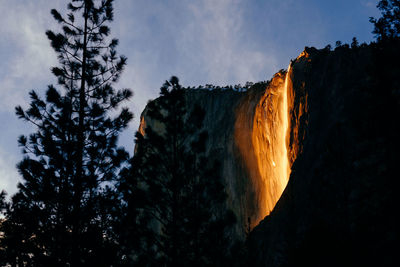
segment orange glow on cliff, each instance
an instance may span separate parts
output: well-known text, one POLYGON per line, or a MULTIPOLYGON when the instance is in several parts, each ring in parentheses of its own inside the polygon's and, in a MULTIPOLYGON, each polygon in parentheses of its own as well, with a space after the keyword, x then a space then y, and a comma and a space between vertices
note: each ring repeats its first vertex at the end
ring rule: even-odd
POLYGON ((255 90, 248 95, 240 105, 237 110, 235 128, 235 141, 250 177, 253 190, 250 195, 254 196, 256 207, 252 214, 247 214, 251 219, 251 226, 254 226, 272 211, 283 192, 288 182, 291 170, 290 169, 291 164, 288 155, 288 131, 290 122, 289 117, 289 109, 288 92, 291 88, 291 68, 290 65, 286 74, 280 73, 276 74, 269 85, 261 90, 255 90))

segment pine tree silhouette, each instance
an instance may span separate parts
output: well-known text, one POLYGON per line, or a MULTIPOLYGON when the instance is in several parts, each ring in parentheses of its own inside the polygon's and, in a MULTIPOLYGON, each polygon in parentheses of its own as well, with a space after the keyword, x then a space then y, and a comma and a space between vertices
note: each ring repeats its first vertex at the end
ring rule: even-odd
POLYGON ((121 164, 127 160, 129 156, 125 150, 117 147, 118 134, 126 127, 132 116, 127 108, 117 109, 121 103, 132 96, 130 89, 114 90, 113 83, 117 81, 126 64, 126 58, 117 54, 115 49, 119 40, 109 38, 110 29, 107 25, 113 18, 113 0, 73 0, 68 5, 69 12, 65 17, 53 9, 51 13, 62 29, 61 34, 50 31, 45 32, 57 54, 60 65, 51 69, 58 80, 59 89, 52 85, 48 87, 45 100, 41 99, 35 91, 30 92, 31 103, 28 109, 24 110, 20 106, 16 107, 16 113, 19 118, 33 125, 37 131, 28 136, 21 136, 18 141, 25 155, 24 159, 17 165, 23 180, 18 186, 19 190, 13 197, 1 229, 4 233, 0 246, 4 248, 6 261, 9 265, 30 266, 109 266, 117 261, 117 246, 113 232, 114 218, 120 204, 115 186, 121 164))
POLYGON ((161 87, 160 98, 148 104, 147 116, 158 126, 156 130, 150 125, 146 126, 144 136, 139 131, 136 135, 136 149, 132 164, 132 181, 136 181, 145 197, 145 202, 142 208, 143 212, 151 221, 146 223, 150 233, 147 242, 148 246, 144 256, 149 266, 223 266, 225 258, 228 254, 228 244, 225 232, 233 224, 235 219, 233 213, 226 210, 225 204, 226 195, 220 177, 220 169, 218 163, 211 163, 205 155, 205 146, 207 138, 207 132, 202 129, 204 117, 204 111, 197 106, 188 109, 185 99, 185 89, 180 86, 178 78, 173 77, 161 87))
POLYGON ((378 19, 370 17, 370 22, 374 24, 374 29, 373 33, 374 33, 378 41, 381 41, 389 39, 398 38, 400 37, 400 0, 382 0, 378 3, 377 7, 381 12, 382 16, 378 19))

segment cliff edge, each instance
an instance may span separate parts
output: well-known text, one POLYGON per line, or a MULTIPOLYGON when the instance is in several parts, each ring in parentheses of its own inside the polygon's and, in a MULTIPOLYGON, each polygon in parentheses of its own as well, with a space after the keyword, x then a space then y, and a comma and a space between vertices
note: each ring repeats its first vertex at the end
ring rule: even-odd
POLYGON ((297 139, 301 145, 297 158, 292 166, 289 182, 274 211, 253 230, 248 241, 249 265, 254 266, 399 266, 395 249, 399 236, 397 213, 399 201, 396 193, 399 185, 397 167, 399 143, 397 129, 400 98, 399 90, 400 70, 398 65, 399 55, 397 42, 390 44, 373 44, 357 48, 340 47, 332 51, 326 50, 306 49, 303 56, 296 59, 292 64, 294 102, 306 106, 306 115, 301 119, 291 110, 291 122, 299 120, 299 134, 292 129, 291 140, 297 139))
MULTIPOLYGON (((210 137, 207 144, 207 154, 209 158, 219 160, 222 164, 222 171, 228 196, 227 207, 233 210, 239 220, 234 235, 244 241, 249 226, 252 230, 246 244, 247 266, 395 266, 395 247, 399 238, 397 212, 399 203, 396 192, 400 182, 396 179, 399 144, 396 128, 398 122, 400 95, 399 42, 392 43, 364 45, 356 47, 340 46, 334 50, 307 48, 289 66, 287 71, 281 70, 268 82, 256 84, 247 91, 223 90, 187 90, 186 96, 188 105, 199 104, 206 112, 204 126, 210 137)), ((146 115, 146 108, 142 114, 140 130, 151 124, 155 129, 162 127, 146 115)))

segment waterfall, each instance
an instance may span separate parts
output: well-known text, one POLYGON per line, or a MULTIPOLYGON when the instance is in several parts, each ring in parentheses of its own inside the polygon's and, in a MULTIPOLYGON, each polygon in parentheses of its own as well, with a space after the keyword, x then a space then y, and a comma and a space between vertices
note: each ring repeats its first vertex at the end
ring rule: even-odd
POLYGON ((282 122, 281 131, 280 135, 284 138, 280 141, 280 145, 282 149, 281 156, 281 172, 280 176, 282 177, 280 181, 281 181, 281 185, 282 193, 286 186, 289 179, 291 170, 290 167, 288 152, 288 144, 289 118, 288 95, 289 87, 289 83, 291 83, 290 74, 291 76, 291 65, 289 65, 287 72, 285 76, 285 81, 283 91, 281 94, 282 96, 282 103, 280 113, 282 122))
POLYGON ((288 90, 291 90, 291 67, 290 65, 286 73, 277 73, 265 89, 261 90, 255 90, 248 95, 241 104, 237 110, 235 129, 235 141, 245 165, 251 181, 253 192, 248 195, 252 195, 254 199, 251 200, 256 207, 252 212, 247 212, 251 220, 251 226, 255 225, 272 211, 283 192, 288 182, 290 173, 290 162, 288 156, 288 145, 289 117, 288 90))

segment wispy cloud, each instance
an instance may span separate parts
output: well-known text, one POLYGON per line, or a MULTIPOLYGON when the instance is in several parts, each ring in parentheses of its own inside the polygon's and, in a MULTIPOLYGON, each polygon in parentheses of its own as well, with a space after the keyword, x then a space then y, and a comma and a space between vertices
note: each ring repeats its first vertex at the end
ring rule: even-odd
POLYGON ((56 63, 56 56, 50 48, 49 43, 44 33, 49 24, 50 17, 48 8, 43 9, 43 5, 39 5, 39 1, 34 3, 30 1, 17 3, 11 8, 8 3, 2 1, 0 4, 0 14, 3 26, 0 29, 0 34, 4 42, 1 43, 1 56, 3 59, 0 66, 2 71, 0 82, 0 111, 12 111, 17 104, 23 103, 28 91, 49 81, 49 68, 56 63), (13 56, 6 56, 8 54, 13 56))
POLYGON ((181 48, 184 52, 187 58, 192 58, 187 62, 200 62, 207 79, 211 82, 221 84, 235 83, 249 81, 254 81, 260 79, 260 73, 265 73, 266 69, 271 69, 277 66, 274 57, 255 49, 251 45, 245 34, 247 30, 245 26, 244 8, 245 2, 237 0, 224 0, 218 1, 204 0, 193 2, 187 7, 191 14, 191 18, 185 26, 181 38, 181 48))
POLYGON ((14 107, 17 105, 27 106, 28 102, 28 92, 33 89, 41 93, 45 90, 47 84, 55 82, 50 73, 50 67, 56 64, 56 56, 50 47, 44 31, 54 24, 50 15, 50 8, 54 7, 58 8, 66 4, 63 0, 51 1, 51 7, 49 1, 41 0, 29 1, 25 0, 17 1, 7 1, 0 1, 0 22, 2 26, 0 28, 0 56, 2 60, 0 62, 0 117, 3 128, 1 135, 0 150, 0 190, 5 189, 11 196, 16 190, 16 185, 19 180, 19 175, 16 168, 16 164, 21 158, 16 143, 17 136, 31 130, 28 126, 23 126, 18 122, 14 112, 14 107))
POLYGON ((212 83, 219 85, 242 83, 269 79, 277 69, 277 61, 272 52, 268 53, 260 49, 266 47, 254 46, 245 34, 249 31, 244 12, 246 1, 236 0, 218 0, 183 1, 173 0, 166 2, 140 0, 132 2, 118 2, 116 6, 116 19, 114 31, 120 39, 121 43, 120 51, 128 56, 128 66, 120 81, 120 86, 133 88, 135 94, 131 105, 136 117, 129 130, 129 134, 123 135, 122 139, 133 147, 132 133, 137 130, 139 122, 138 118, 148 100, 157 97, 159 86, 172 75, 177 75, 185 86, 192 86, 201 84, 212 83))

